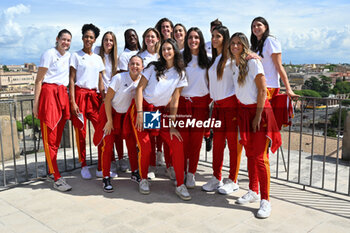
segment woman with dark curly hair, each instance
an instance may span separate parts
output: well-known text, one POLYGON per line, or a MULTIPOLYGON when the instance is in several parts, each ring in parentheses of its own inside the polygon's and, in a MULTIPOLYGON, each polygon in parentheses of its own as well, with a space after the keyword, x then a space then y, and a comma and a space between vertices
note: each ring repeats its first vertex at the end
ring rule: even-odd
MULTIPOLYGON (((89 119, 95 128, 98 120, 98 114, 101 102, 101 95, 104 96, 105 91, 102 79, 102 72, 106 69, 100 56, 92 52, 92 47, 99 35, 100 31, 94 24, 85 24, 82 28, 83 49, 73 53, 70 59, 70 79, 69 88, 72 117, 72 122, 74 126, 76 134, 76 139, 79 157, 79 160, 82 168, 81 173, 83 179, 92 179, 91 174, 86 163, 86 144, 85 140, 86 134, 86 120, 89 119)), ((101 153, 99 147, 99 159, 101 153)))
POLYGON ((139 41, 139 39, 137 33, 134 29, 127 29, 124 33, 125 45, 124 50, 120 55, 118 61, 118 72, 124 72, 128 71, 128 65, 129 61, 132 56, 137 54, 141 48, 139 41))

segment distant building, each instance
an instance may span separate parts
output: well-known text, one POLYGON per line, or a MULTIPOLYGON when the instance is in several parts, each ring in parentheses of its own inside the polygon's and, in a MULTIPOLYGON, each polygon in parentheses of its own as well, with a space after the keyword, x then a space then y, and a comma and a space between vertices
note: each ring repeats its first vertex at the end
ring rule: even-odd
POLYGON ((24 66, 20 65, 8 65, 7 68, 11 71, 5 72, 1 67, 0 72, 0 91, 1 89, 0 98, 6 98, 25 94, 27 95, 34 94, 34 86, 37 70, 36 65, 31 63, 27 63, 24 66))

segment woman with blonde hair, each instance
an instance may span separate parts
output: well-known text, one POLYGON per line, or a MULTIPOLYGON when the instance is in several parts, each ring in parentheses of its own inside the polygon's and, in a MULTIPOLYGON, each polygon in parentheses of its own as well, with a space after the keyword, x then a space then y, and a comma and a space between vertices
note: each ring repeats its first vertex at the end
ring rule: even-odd
POLYGON ((242 33, 239 32, 232 35, 230 42, 230 55, 234 63, 234 79, 235 90, 238 101, 238 121, 240 136, 240 143, 244 146, 248 161, 249 191, 237 200, 238 205, 260 201, 258 194, 260 185, 261 198, 260 207, 257 213, 257 218, 266 218, 270 216, 271 206, 269 199, 270 178, 269 155, 268 151, 270 143, 273 154, 281 146, 281 136, 270 104, 267 98, 267 92, 263 66, 258 59, 247 60, 246 58, 250 52, 248 38, 242 33))
MULTIPOLYGON (((100 55, 105 66, 105 70, 102 74, 102 78, 105 90, 105 94, 107 94, 108 87, 112 80, 112 77, 117 74, 118 57, 117 54, 117 42, 115 34, 111 31, 107 31, 102 37, 101 46, 96 46, 93 53, 100 55)), ((121 171, 126 171, 128 167, 127 161, 123 157, 124 153, 123 146, 123 140, 118 136, 120 135, 115 135, 115 139, 114 143, 117 151, 119 162, 119 167, 121 171)), ((102 174, 101 159, 99 156, 98 163, 96 173, 96 177, 103 177, 102 174)), ((111 172, 111 177, 117 177, 117 173, 111 172)), ((115 161, 114 154, 112 156, 112 161, 115 161)))
MULTIPOLYGON (((148 28, 143 34, 143 38, 142 47, 138 55, 143 59, 144 67, 147 67, 150 63, 159 60, 159 50, 161 42, 160 43, 161 38, 160 34, 157 29, 153 28, 148 28)), ((148 174, 148 178, 151 179, 155 178, 157 171, 156 165, 163 165, 164 163, 162 152, 162 141, 160 136, 154 137, 152 135, 151 140, 152 145, 151 146, 152 150, 150 158, 150 165, 148 174)))

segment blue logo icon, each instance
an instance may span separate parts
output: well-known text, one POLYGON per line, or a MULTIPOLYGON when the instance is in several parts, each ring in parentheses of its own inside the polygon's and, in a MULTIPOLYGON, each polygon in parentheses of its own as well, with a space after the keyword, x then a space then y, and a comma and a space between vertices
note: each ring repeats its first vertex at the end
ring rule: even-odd
POLYGON ((160 119, 161 114, 158 109, 156 112, 144 112, 144 121, 143 125, 144 129, 160 129, 160 127, 161 117, 160 119))

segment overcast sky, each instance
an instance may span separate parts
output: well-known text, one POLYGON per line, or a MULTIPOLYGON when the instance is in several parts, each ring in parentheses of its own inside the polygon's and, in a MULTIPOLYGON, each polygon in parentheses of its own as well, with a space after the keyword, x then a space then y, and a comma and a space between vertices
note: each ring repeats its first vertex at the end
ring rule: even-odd
MULTIPOLYGON (((282 58, 284 63, 302 64, 307 63, 350 63, 350 23, 349 19, 350 5, 350 0, 325 0, 311 1, 288 0, 284 1, 272 0, 259 1, 255 0, 238 1, 234 0, 194 0, 190 1, 180 0, 97 0, 1 0, 0 5, 0 64, 22 64, 26 62, 33 62, 38 63, 42 52, 55 45, 55 38, 59 30, 65 28, 71 31, 73 35, 71 51, 82 49, 81 28, 84 23, 93 23, 101 29, 101 34, 111 29, 117 36, 119 52, 124 46, 123 32, 129 28, 134 28, 141 39, 144 30, 155 25, 160 18, 167 17, 172 20, 174 24, 181 23, 188 27, 197 26, 202 30, 207 41, 210 40, 209 23, 218 17, 229 29, 231 34, 240 31, 250 37, 250 25, 253 18, 257 16, 264 16, 270 24, 270 32, 282 42, 282 58)), ((101 35, 97 40, 96 45, 100 44, 101 35)))

